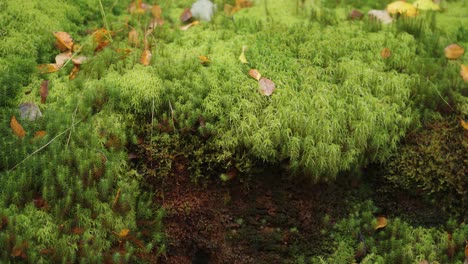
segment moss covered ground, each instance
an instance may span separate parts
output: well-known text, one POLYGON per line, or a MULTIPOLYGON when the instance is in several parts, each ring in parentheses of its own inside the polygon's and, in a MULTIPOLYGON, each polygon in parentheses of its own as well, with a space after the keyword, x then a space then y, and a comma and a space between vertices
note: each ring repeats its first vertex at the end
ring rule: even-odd
POLYGON ((29 263, 427 263, 464 263, 468 233, 467 135, 466 131, 468 84, 461 76, 461 65, 468 65, 466 52, 456 59, 447 59, 443 50, 452 43, 468 49, 468 4, 464 1, 442 1, 440 11, 420 11, 417 17, 394 16, 394 22, 386 26, 368 17, 351 21, 347 15, 355 8, 366 14, 371 8, 383 9, 391 1, 297 1, 262 0, 246 1, 216 0, 217 11, 210 22, 202 21, 185 30, 179 16, 194 1, 120 1, 109 0, 49 1, 0 1, 0 262, 29 263), (248 75, 253 68, 276 85, 270 96, 262 95, 260 82, 248 75), (54 32, 67 32, 73 39, 73 46, 58 49, 54 32), (67 58, 58 66, 57 54, 61 53, 67 58), (81 66, 71 60, 86 57, 81 66), (23 112, 31 108, 37 119, 23 112), (242 51, 246 61, 239 59, 242 51))

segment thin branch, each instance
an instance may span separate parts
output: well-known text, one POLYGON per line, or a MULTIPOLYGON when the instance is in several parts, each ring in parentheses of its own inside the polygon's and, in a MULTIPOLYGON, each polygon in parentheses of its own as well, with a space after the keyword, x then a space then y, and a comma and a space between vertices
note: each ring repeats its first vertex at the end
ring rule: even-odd
MULTIPOLYGON (((32 156, 34 155, 46 147, 50 144, 56 139, 64 134, 69 130, 72 128, 70 127, 63 131, 48 142, 44 145, 30 154, 25 158, 14 166, 9 170, 8 169, 8 173, 15 169, 17 167, 28 159, 32 156)), ((72 125, 74 126, 82 121, 82 120, 79 121, 72 125)))
POLYGON ((173 126, 174 131, 176 130, 175 125, 174 115, 174 111, 172 107, 171 103, 169 100, 169 105, 171 113, 172 124, 173 126))

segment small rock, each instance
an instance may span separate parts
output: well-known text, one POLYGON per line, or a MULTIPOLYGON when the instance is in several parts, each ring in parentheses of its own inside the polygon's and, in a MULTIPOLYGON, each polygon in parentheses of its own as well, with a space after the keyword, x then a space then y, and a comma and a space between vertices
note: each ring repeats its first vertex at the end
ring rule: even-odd
POLYGON ((214 14, 216 7, 217 6, 210 1, 208 0, 199 0, 193 4, 190 10, 192 14, 192 16, 200 20, 209 21, 210 21, 214 14))
POLYGON ((28 103, 22 103, 19 107, 19 108, 21 119, 28 119, 29 121, 33 121, 37 119, 38 118, 42 117, 42 114, 39 108, 36 104, 31 102, 26 102, 28 103))

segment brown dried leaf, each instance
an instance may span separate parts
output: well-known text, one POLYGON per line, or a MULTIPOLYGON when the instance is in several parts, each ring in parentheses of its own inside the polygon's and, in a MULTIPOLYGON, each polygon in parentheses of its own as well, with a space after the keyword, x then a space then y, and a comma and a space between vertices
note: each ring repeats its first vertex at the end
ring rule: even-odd
POLYGON ((139 37, 138 32, 134 29, 132 29, 128 34, 128 40, 130 45, 136 47, 140 46, 139 45, 139 37))
POLYGON ((47 134, 45 130, 41 130, 37 131, 34 135, 34 138, 41 138, 45 136, 47 134))
POLYGON ((179 18, 182 23, 185 23, 191 20, 192 18, 192 14, 190 8, 185 8, 183 12, 182 13, 179 18))
POLYGON ((55 44, 57 48, 61 51, 72 50, 73 48, 74 43, 72 37, 66 32, 58 31, 53 33, 56 39, 56 43, 55 44))
POLYGON ((80 235, 84 233, 84 229, 79 227, 74 227, 71 231, 73 234, 80 235))
POLYGON ((380 54, 383 59, 386 59, 390 57, 391 56, 391 52, 389 48, 383 48, 380 53, 380 54))
POLYGON ((96 48, 95 47, 95 52, 99 51, 103 49, 110 44, 111 36, 115 34, 111 31, 105 28, 101 28, 93 31, 94 37, 95 42, 98 44, 96 48))
POLYGON ((37 66, 38 69, 41 74, 43 74, 52 73, 57 71, 61 68, 54 63, 55 64, 42 64, 37 66))
POLYGON ((256 69, 251 69, 250 68, 249 73, 250 76, 258 81, 261 79, 261 73, 256 69))
POLYGON ((15 116, 13 116, 11 117, 10 126, 14 134, 21 138, 23 138, 26 134, 25 130, 23 128, 19 122, 17 120, 15 116))
POLYGON ((386 227, 387 225, 387 219, 384 217, 377 217, 377 222, 374 228, 376 230, 382 229, 386 227))
POLYGON ((272 94, 275 89, 275 83, 269 79, 265 78, 261 78, 259 81, 259 87, 260 87, 259 91, 262 95, 269 96, 272 94))
POLYGON ((461 64, 461 69, 460 74, 464 81, 467 82, 468 82, 468 66, 466 65, 461 64))
POLYGON ((349 13, 348 18, 350 20, 361 20, 363 18, 364 14, 358 10, 356 9, 354 9, 349 13))
POLYGON ((162 18, 161 14, 162 16, 162 10, 160 6, 159 5, 155 5, 151 8, 151 12, 154 18, 159 19, 160 19, 162 18))
POLYGON ((140 60, 141 63, 146 66, 150 65, 152 54, 150 50, 149 49, 145 49, 142 54, 140 60))
POLYGON ((70 51, 66 51, 66 52, 61 53, 57 55, 56 54, 55 61, 56 62, 55 64, 58 69, 62 68, 65 63, 72 57, 72 53, 70 51))
POLYGON ((460 46, 456 44, 451 44, 444 49, 444 51, 446 58, 453 60, 457 59, 463 55, 464 53, 464 49, 460 46))
POLYGON ((464 119, 460 119, 460 123, 462 127, 466 130, 468 130, 468 122, 465 122, 464 119))
POLYGON ((72 61, 74 65, 80 65, 84 63, 87 59, 87 57, 85 56, 77 56, 79 57, 72 58, 72 61))
POLYGON ((49 81, 47 80, 43 80, 43 82, 41 84, 40 89, 41 103, 44 104, 45 104, 46 100, 47 97, 49 92, 48 87, 49 81))
POLYGON ((74 80, 80 69, 80 65, 74 65, 74 66, 69 75, 69 80, 74 80))

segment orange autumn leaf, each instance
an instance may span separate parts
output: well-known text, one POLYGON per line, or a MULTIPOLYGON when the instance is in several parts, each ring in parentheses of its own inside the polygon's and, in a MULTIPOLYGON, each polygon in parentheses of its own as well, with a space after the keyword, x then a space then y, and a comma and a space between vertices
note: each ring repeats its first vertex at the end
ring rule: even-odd
POLYGON ((460 119, 460 123, 462 127, 466 130, 468 130, 468 122, 465 122, 464 119, 460 119))
POLYGON ((130 230, 125 228, 126 229, 122 229, 118 234, 118 235, 120 238, 124 238, 128 235, 130 230))
POLYGON ((47 134, 45 130, 40 130, 36 132, 35 131, 34 138, 41 138, 45 136, 47 134))
POLYGON ((391 56, 391 52, 389 48, 383 48, 380 53, 380 54, 383 59, 386 59, 390 57, 391 56))
POLYGON ((451 44, 444 49, 444 51, 446 58, 453 60, 457 59, 463 55, 464 53, 464 49, 460 46, 456 44, 451 44))
POLYGON ((462 63, 461 68, 460 74, 464 81, 467 82, 468 82, 468 67, 467 65, 463 65, 462 63))
POLYGON ((17 120, 15 116, 13 116, 11 117, 10 126, 14 134, 21 138, 23 138, 26 134, 25 130, 23 128, 19 122, 17 120))
POLYGON ((48 80, 44 80, 41 84, 40 89, 41 103, 44 104, 45 104, 46 100, 47 97, 49 92, 48 87, 49 82, 48 80))
POLYGON ((150 65, 152 54, 150 50, 149 49, 145 49, 142 54, 140 60, 141 63, 146 66, 150 65))
POLYGON ((54 62, 54 64, 42 64, 37 66, 38 69, 41 74, 52 73, 57 71, 61 68, 57 66, 54 62))
POLYGON ((162 11, 161 7, 159 5, 155 5, 151 8, 151 12, 154 18, 159 19, 163 18, 161 17, 162 11))
POLYGON ((72 50, 73 48, 74 43, 72 37, 66 32, 58 31, 53 33, 56 39, 56 43, 55 44, 57 48, 61 51, 72 50))
POLYGON ((77 77, 76 76, 80 69, 80 66, 78 65, 74 65, 73 69, 72 70, 69 75, 69 80, 73 80, 77 77))
POLYGON ((103 49, 110 44, 110 41, 113 34, 113 32, 105 28, 101 28, 96 30, 93 32, 95 42, 98 44, 96 48, 95 49, 96 52, 101 50, 103 49))
POLYGON ((139 39, 138 32, 134 29, 132 29, 128 34, 128 41, 130 45, 135 47, 139 46, 139 39))
POLYGON ((201 64, 206 66, 207 65, 211 62, 207 56, 201 55, 200 54, 199 59, 201 63, 201 64))
POLYGON ((386 227, 387 226, 387 222, 388 222, 386 218, 384 217, 377 217, 377 222, 374 228, 376 230, 382 229, 386 227))
POLYGON ((258 81, 261 79, 261 74, 258 70, 254 69, 250 69, 249 72, 249 74, 250 76, 258 81))

